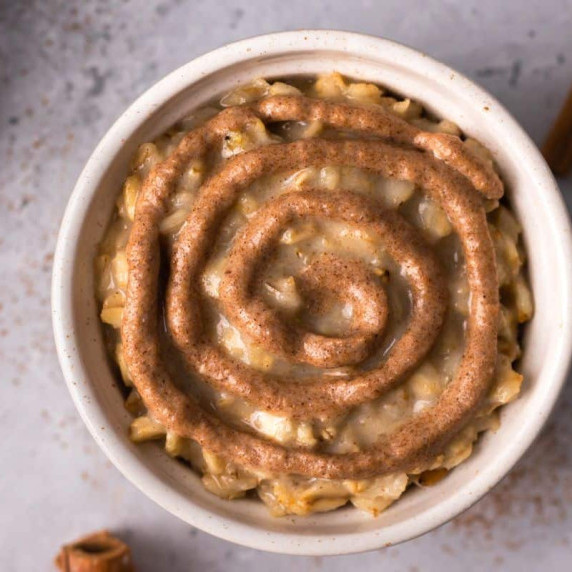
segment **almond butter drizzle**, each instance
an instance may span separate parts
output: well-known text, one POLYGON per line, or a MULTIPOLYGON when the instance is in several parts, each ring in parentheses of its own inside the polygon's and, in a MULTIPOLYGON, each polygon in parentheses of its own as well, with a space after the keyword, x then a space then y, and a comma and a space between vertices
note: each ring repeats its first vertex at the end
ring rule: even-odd
POLYGON ((458 137, 424 132, 379 108, 351 106, 295 96, 272 96, 247 107, 229 108, 185 136, 171 156, 155 167, 144 183, 128 245, 129 282, 122 328, 125 356, 132 379, 151 415, 166 428, 239 465, 273 472, 328 478, 363 478, 399 470, 410 470, 434 456, 468 422, 490 386, 497 354, 498 285, 494 253, 488 230, 482 195, 493 199, 502 196, 502 184, 490 166, 468 152, 458 137), (257 275, 284 224, 295 217, 317 216, 359 224, 381 237, 385 248, 400 266, 412 292, 411 315, 406 328, 378 368, 348 379, 315 378, 302 384, 297 379, 278 379, 254 370, 224 353, 209 340, 202 323, 200 278, 221 222, 241 192, 262 175, 328 165, 361 167, 387 177, 411 181, 442 207, 462 242, 470 293, 470 313, 467 323, 465 352, 457 373, 433 407, 423 410, 370 448, 356 453, 342 454, 282 446, 253 433, 230 426, 176 386, 167 371, 158 344, 159 225, 179 176, 190 162, 219 147, 225 134, 260 118, 265 122, 319 120, 332 128, 358 132, 365 138, 341 140, 313 139, 262 147, 230 158, 199 190, 194 207, 178 236, 172 253, 166 300, 166 315, 172 341, 189 368, 216 389, 237 395, 266 410, 306 419, 331 416, 383 395, 410 374, 428 352, 440 330, 447 305, 446 288, 437 261, 416 230, 396 212, 383 210, 373 201, 349 192, 315 190, 284 194, 264 205, 233 243, 227 275, 221 285, 221 302, 234 324, 258 344, 289 359, 324 366, 359 363, 381 334, 389 311, 383 291, 360 262, 351 274, 342 259, 332 258, 330 274, 318 266, 308 270, 308 285, 319 292, 335 289, 342 283, 358 309, 350 334, 341 339, 304 332, 284 322, 253 294, 257 275))

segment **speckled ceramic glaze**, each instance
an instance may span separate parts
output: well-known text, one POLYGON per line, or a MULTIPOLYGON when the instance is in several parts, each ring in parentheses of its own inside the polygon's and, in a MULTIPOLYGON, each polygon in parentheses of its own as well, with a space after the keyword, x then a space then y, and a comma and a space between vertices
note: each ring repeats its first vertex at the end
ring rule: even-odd
POLYGON ((137 100, 110 129, 92 155, 78 181, 62 222, 55 259, 52 297, 55 336, 62 368, 75 403, 94 438, 121 472, 153 500, 183 520, 216 536, 254 548, 283 553, 325 555, 364 551, 407 540, 439 526, 472 505, 508 472, 537 436, 554 405, 567 373, 572 340, 572 251, 569 221, 554 179, 533 143, 502 106, 490 95, 453 70, 410 48, 382 39, 337 31, 299 31, 263 36, 229 45, 196 59, 169 75, 137 100), (422 103, 426 109, 452 121, 491 150, 501 170, 513 208, 522 222, 537 313, 526 329, 523 358, 519 367, 526 377, 521 397, 503 410, 500 431, 482 436, 473 455, 433 488, 412 490, 377 519, 352 509, 301 518, 272 518, 257 500, 224 501, 205 491, 196 475, 153 444, 136 446, 127 439, 130 418, 107 361, 94 296, 92 260, 128 168, 131 155, 140 143, 154 138, 186 113, 238 85, 255 78, 320 73, 334 70, 365 81, 376 82, 422 103))

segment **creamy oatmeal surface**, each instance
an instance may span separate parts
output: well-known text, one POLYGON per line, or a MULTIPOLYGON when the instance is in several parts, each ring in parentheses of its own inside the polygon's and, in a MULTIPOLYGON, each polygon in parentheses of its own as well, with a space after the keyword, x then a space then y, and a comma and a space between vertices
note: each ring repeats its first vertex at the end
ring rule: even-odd
POLYGON ((431 486, 469 456, 480 431, 498 427, 497 408, 517 397, 523 377, 512 368, 519 355, 519 325, 532 317, 532 298, 523 270, 524 257, 519 224, 502 198, 503 188, 488 150, 449 121, 428 117, 418 103, 384 94, 377 85, 353 82, 337 74, 272 83, 259 79, 186 118, 157 140, 139 147, 96 261, 97 291, 108 344, 126 388, 126 408, 134 415, 130 437, 135 441, 162 440, 168 453, 191 464, 210 492, 230 500, 255 491, 275 516, 333 510, 349 502, 377 516, 411 485, 431 486))

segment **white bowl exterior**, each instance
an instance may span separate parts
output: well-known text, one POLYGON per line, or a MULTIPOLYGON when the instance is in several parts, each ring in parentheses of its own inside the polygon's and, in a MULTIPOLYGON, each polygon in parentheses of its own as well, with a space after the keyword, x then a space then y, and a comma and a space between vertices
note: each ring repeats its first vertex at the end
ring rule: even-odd
POLYGON ((571 232, 566 210, 554 180, 535 145, 495 99, 455 71, 418 52, 390 41, 351 33, 330 31, 299 31, 262 36, 232 44, 198 58, 169 75, 143 95, 119 119, 97 147, 77 182, 63 219, 54 262, 52 299, 54 330, 62 370, 77 407, 94 438, 121 472, 153 500, 185 521, 216 536, 254 548, 283 553, 325 555, 364 551, 410 539, 442 524, 469 507, 496 484, 520 458, 538 434, 553 407, 566 376, 572 347, 572 259, 571 232), (134 150, 141 143, 157 136, 182 116, 237 85, 258 77, 281 77, 298 74, 314 74, 334 70, 361 80, 376 82, 422 103, 427 109, 458 124, 464 132, 477 138, 492 151, 505 179, 511 203, 523 225, 536 308, 535 319, 527 326, 524 357, 520 365, 526 380, 520 398, 503 409, 501 429, 480 439, 474 454, 434 488, 411 491, 376 520, 354 509, 300 518, 272 518, 261 503, 254 500, 224 501, 207 492, 194 472, 167 456, 158 444, 133 445, 126 437, 130 419, 105 355, 94 296, 92 260, 105 229, 134 150))

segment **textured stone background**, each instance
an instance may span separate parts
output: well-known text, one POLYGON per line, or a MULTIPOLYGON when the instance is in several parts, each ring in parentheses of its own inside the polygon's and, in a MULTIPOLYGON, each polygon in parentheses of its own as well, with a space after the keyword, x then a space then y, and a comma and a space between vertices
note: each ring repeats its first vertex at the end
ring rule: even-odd
MULTIPOLYGON (((541 142, 572 80, 572 0, 514 1, 478 1, 334 0, 313 3, 306 0, 116 2, 42 1, 35 2, 0 0, 0 424, 4 435, 0 447, 0 570, 47 570, 59 544, 89 530, 107 526, 122 532, 133 546, 141 571, 226 570, 375 570, 569 570, 572 557, 572 386, 568 387, 546 431, 521 464, 487 498, 453 522, 432 533, 404 545, 357 556, 325 558, 281 557, 244 549, 195 531, 153 504, 126 481, 97 448, 72 405, 57 364, 51 334, 49 300, 51 262, 58 224, 77 175, 99 139, 129 103, 165 74, 199 54, 236 39, 271 31, 308 27, 341 28, 385 36, 410 44, 444 61, 481 83, 507 106, 537 142, 541 142)), ((572 205, 572 180, 562 181, 562 190, 572 205)))

